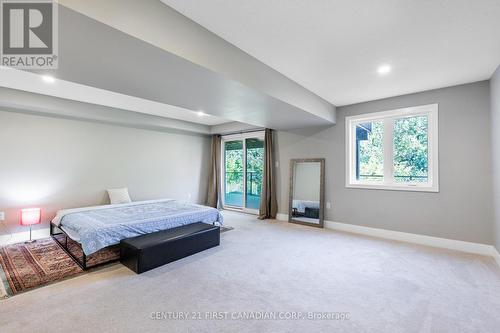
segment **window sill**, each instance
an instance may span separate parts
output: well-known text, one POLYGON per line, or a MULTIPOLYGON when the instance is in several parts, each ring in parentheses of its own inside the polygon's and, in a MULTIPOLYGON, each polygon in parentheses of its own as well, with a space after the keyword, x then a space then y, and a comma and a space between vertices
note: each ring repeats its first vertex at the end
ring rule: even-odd
POLYGON ((439 192, 439 186, 429 186, 407 185, 388 185, 366 184, 346 184, 346 188, 361 189, 381 190, 402 191, 426 192, 437 193, 439 192))

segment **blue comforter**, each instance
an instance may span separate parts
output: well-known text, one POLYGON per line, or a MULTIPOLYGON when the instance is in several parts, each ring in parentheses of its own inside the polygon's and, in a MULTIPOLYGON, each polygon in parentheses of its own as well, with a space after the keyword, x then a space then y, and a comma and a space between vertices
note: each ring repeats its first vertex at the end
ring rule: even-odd
POLYGON ((119 243, 123 239, 198 222, 211 223, 218 222, 222 224, 223 218, 220 212, 214 208, 172 200, 159 201, 110 206, 106 208, 92 209, 64 214, 60 220, 60 225, 69 235, 78 235, 78 240, 81 244, 85 254, 89 255, 105 247, 119 243))

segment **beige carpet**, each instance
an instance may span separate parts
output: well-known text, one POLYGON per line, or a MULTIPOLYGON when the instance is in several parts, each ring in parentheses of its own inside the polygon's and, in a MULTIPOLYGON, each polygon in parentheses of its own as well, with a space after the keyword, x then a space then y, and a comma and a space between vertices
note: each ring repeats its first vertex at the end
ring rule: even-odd
MULTIPOLYGON (((0 300, 8 297, 8 295, 3 283, 0 283, 0 300)), ((2 274, 1 272, 0 274, 2 274)))
POLYGON ((364 332, 497 332, 500 325, 500 270, 492 258, 381 240, 279 222, 262 222, 251 216, 225 212, 227 223, 236 229, 221 235, 222 242, 220 246, 138 276, 119 264, 68 280, 0 301, 0 332, 278 332, 320 332, 335 331, 364 332), (242 320, 243 313, 287 315, 309 313, 349 313, 349 320, 320 319, 312 320, 242 320), (168 318, 169 312, 187 312, 189 319, 151 319, 153 312, 160 312, 160 318, 168 318), (227 312, 230 318, 224 320, 204 319, 208 312, 227 312))

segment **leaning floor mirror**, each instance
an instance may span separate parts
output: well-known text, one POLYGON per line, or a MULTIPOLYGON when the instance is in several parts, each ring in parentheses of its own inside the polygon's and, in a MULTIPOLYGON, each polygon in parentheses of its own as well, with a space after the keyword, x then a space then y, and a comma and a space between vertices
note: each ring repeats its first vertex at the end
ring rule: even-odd
POLYGON ((294 223, 313 226, 322 228, 324 216, 324 189, 325 167, 325 159, 292 159, 290 162, 290 179, 289 202, 289 222, 294 223))

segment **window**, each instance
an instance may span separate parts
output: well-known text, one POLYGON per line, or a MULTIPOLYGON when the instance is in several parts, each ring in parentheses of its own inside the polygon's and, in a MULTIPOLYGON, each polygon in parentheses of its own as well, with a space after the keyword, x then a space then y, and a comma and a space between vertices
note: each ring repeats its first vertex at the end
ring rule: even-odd
POLYGON ((264 153, 264 137, 263 132, 254 132, 250 133, 222 136, 222 156, 223 166, 222 170, 223 190, 222 192, 224 208, 228 208, 237 209, 252 213, 258 213, 260 203, 260 199, 262 184, 264 153))
POLYGON ((438 192, 438 104, 432 104, 389 111, 346 117, 346 187, 438 192))

